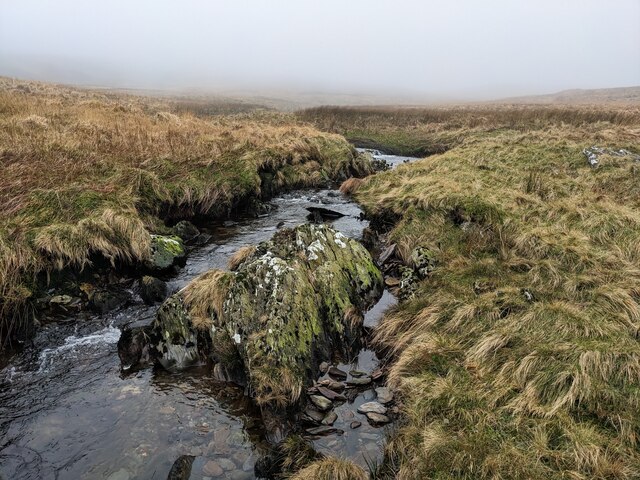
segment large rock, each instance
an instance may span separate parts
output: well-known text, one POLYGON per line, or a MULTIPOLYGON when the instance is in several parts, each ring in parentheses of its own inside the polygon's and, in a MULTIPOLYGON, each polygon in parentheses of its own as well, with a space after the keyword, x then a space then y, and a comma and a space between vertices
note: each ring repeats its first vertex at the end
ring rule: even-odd
POLYGON ((363 311, 374 302, 383 291, 382 276, 367 250, 360 244, 325 225, 305 225, 292 229, 281 229, 270 241, 259 244, 234 272, 209 271, 195 280, 184 289, 171 297, 160 307, 150 338, 156 339, 152 349, 163 366, 173 369, 184 368, 207 356, 221 364, 229 378, 237 378, 239 370, 258 403, 283 406, 296 403, 305 387, 316 376, 320 363, 337 351, 346 354, 358 345, 362 332, 363 311))
POLYGON ((170 267, 183 261, 186 257, 186 253, 182 239, 177 236, 173 236, 151 235, 151 249, 149 258, 146 265, 153 270, 165 270, 170 267))
POLYGON ((324 225, 304 225, 293 229, 284 229, 275 234, 271 241, 260 244, 250 258, 245 261, 237 271, 235 281, 231 286, 224 308, 224 328, 234 342, 246 368, 250 387, 259 403, 291 404, 297 401, 305 385, 317 372, 321 360, 330 358, 334 348, 348 354, 348 347, 357 344, 361 336, 363 310, 382 293, 382 276, 367 250, 357 242, 324 225))

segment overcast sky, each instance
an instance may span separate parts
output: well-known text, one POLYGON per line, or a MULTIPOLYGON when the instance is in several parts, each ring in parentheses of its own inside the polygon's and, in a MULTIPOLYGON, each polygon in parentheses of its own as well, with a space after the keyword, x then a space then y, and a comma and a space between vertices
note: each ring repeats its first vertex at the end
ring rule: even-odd
POLYGON ((572 88, 593 88, 640 85, 640 0, 413 0, 98 0, 0 0, 0 75, 82 84, 142 88, 269 89, 276 88, 357 93, 411 94, 453 98, 484 98, 551 92, 572 88))

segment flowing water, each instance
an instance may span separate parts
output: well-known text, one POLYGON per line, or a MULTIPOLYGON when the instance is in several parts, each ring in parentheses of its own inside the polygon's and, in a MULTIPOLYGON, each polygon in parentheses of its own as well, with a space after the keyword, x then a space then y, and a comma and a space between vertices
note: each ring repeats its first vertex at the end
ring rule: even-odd
MULTIPOLYGON (((122 375, 117 349, 121 326, 136 321, 151 321, 157 308, 146 306, 139 298, 130 306, 107 315, 77 314, 42 327, 30 345, 12 359, 0 373, 0 478, 4 480, 89 479, 165 479, 174 461, 181 455, 195 455, 191 479, 205 479, 211 477, 239 479, 254 478, 254 463, 266 446, 265 433, 259 413, 238 386, 213 380, 208 367, 196 367, 180 373, 170 373, 158 368, 149 368, 130 375, 122 375)), ((209 243, 191 252, 186 264, 168 283, 170 291, 177 291, 199 274, 212 268, 225 268, 229 258, 238 248, 269 239, 278 228, 295 226, 306 221, 307 206, 321 205, 346 215, 332 222, 333 226, 352 238, 360 238, 368 222, 360 220, 361 211, 357 205, 334 190, 288 192, 271 200, 275 210, 260 218, 249 218, 202 227, 212 238, 209 243)), ((380 460, 387 427, 371 426, 363 415, 355 413, 357 406, 374 398, 373 389, 358 394, 354 402, 336 407, 338 418, 334 426, 345 433, 314 439, 317 450, 349 458, 363 465, 380 460), (360 428, 353 430, 348 426, 354 419, 363 422, 360 428)), ((362 350, 351 365, 341 365, 346 370, 354 368, 371 372, 379 362, 372 350, 362 350)), ((386 291, 381 300, 365 317, 366 326, 375 326, 387 306, 395 303, 395 298, 386 291)), ((406 158, 382 156, 391 164, 402 163, 406 158)))

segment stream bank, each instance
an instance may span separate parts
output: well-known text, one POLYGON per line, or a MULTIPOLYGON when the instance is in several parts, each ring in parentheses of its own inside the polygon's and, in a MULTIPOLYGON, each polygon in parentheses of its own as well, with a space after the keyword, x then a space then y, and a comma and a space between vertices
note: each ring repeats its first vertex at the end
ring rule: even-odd
MULTIPOLYGON (((191 479, 214 477, 205 473, 218 473, 220 478, 254 478, 255 463, 270 447, 260 413, 239 386, 214 380, 210 366, 193 367, 180 373, 171 373, 159 368, 148 368, 129 375, 122 375, 116 347, 121 327, 132 322, 152 321, 158 307, 144 303, 135 290, 129 289, 131 304, 112 312, 103 314, 85 312, 71 314, 57 322, 42 327, 31 344, 1 371, 0 430, 3 440, 0 450, 0 474, 12 479, 69 478, 106 478, 112 480, 139 478, 165 479, 175 459, 183 455, 194 456, 191 479)), ((200 225, 202 232, 211 236, 210 241, 193 251, 175 275, 165 278, 169 294, 178 291, 198 275, 213 268, 225 268, 231 256, 240 248, 267 240, 280 228, 305 223, 308 212, 307 207, 315 205, 339 211, 345 215, 332 221, 331 225, 347 237, 360 239, 368 222, 361 219, 361 210, 355 203, 333 190, 289 192, 276 197, 269 203, 274 207, 268 215, 200 225)), ((356 409, 377 396, 373 388, 358 388, 354 398, 336 407, 333 427, 344 433, 312 437, 313 446, 321 453, 347 457, 363 466, 380 461, 388 426, 370 424, 356 409), (351 423, 360 421, 359 428, 351 428, 351 423)), ((365 347, 356 357, 335 364, 344 371, 373 372, 380 365, 375 353, 365 347)), ((365 316, 365 326, 375 326, 386 307, 394 303, 396 299, 386 291, 380 300, 365 316)))

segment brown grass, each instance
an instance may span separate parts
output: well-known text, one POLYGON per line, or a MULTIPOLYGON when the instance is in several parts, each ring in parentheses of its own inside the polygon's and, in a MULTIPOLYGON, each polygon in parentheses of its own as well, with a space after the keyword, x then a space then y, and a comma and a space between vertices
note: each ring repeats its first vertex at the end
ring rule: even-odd
POLYGON ((228 262, 228 266, 229 270, 234 271, 249 257, 256 251, 256 247, 252 245, 248 245, 250 246, 245 246, 240 248, 237 252, 232 255, 228 262))
MULTIPOLYGON (((261 195, 266 177, 273 178, 272 190, 321 185, 329 178, 342 179, 367 172, 369 167, 340 136, 327 134, 298 123, 291 116, 272 114, 218 116, 208 120, 172 110, 168 100, 117 95, 0 79, 0 320, 12 316, 36 288, 36 275, 54 269, 87 267, 97 254, 115 263, 138 263, 148 256, 149 232, 165 229, 161 219, 199 214, 222 217, 246 198, 261 195)), ((0 321, 0 344, 7 340, 9 323, 0 321)))
POLYGON ((629 157, 604 156, 597 170, 590 167, 581 149, 594 144, 639 151, 640 117, 629 111, 611 119, 606 112, 591 119, 578 111, 574 121, 539 123, 532 117, 532 124, 490 131, 471 128, 448 152, 365 179, 355 195, 370 215, 401 218, 388 237, 397 244, 400 257, 409 263, 412 249, 424 245, 437 255, 437 269, 421 283, 414 298, 399 305, 384 318, 376 332, 376 340, 392 352, 389 380, 403 398, 406 421, 387 450, 398 478, 561 479, 640 479, 640 342, 640 213, 639 166, 629 157))
POLYGON ((224 313, 223 306, 232 281, 233 281, 233 276, 227 272, 213 269, 202 274, 189 283, 181 292, 184 299, 185 304, 188 309, 193 326, 198 329, 204 330, 209 329, 213 324, 220 326, 224 318, 224 313))
POLYGON ((344 181, 339 188, 340 192, 346 195, 353 195, 357 190, 364 180, 352 177, 344 181))
POLYGON ((293 480, 366 480, 370 477, 361 467, 351 462, 333 457, 327 457, 311 464, 290 478, 293 480))

